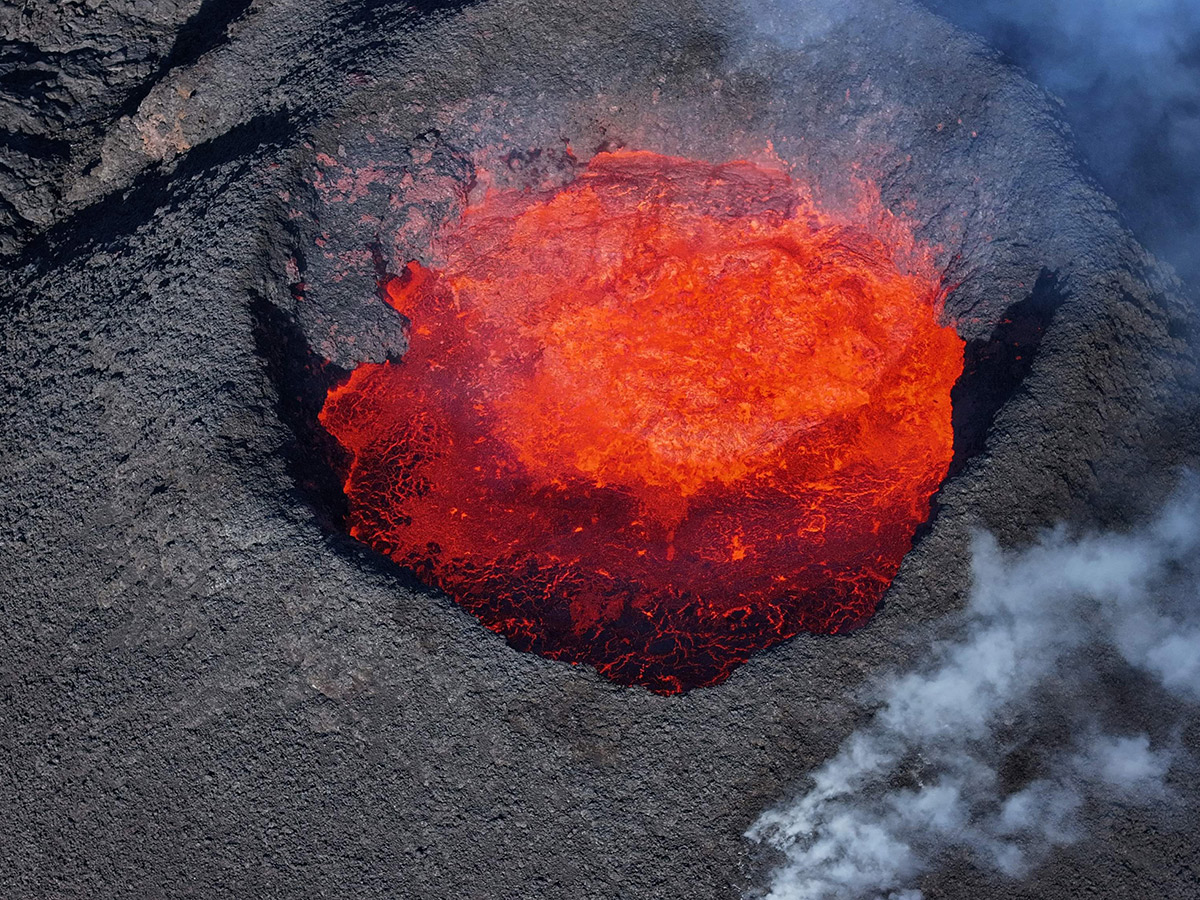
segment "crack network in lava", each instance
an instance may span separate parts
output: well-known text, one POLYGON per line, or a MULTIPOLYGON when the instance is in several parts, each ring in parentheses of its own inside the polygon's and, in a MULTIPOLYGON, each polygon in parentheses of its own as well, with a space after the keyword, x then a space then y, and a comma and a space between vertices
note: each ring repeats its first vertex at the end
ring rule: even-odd
POLYGON ((907 551, 952 457, 950 390, 963 368, 963 341, 939 322, 939 284, 927 255, 899 220, 879 211, 872 228, 823 213, 789 174, 742 161, 723 165, 624 151, 598 154, 564 189, 541 193, 493 190, 443 231, 425 267, 414 263, 385 282, 386 299, 410 320, 410 349, 401 362, 362 365, 329 393, 320 419, 353 457, 345 482, 350 533, 444 591, 517 648, 594 667, 611 679, 665 693, 721 682, 752 653, 802 632, 838 633, 861 625, 871 616, 907 551))

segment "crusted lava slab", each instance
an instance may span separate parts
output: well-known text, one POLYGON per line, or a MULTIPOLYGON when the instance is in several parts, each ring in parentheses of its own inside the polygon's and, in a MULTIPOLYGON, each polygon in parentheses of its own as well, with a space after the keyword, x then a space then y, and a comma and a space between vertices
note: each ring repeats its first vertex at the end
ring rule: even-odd
MULTIPOLYGON (((222 21, 206 54, 174 56, 159 39, 140 65, 156 80, 73 93, 79 121, 103 123, 61 167, 29 162, 49 145, 14 146, 23 170, 59 179, 48 189, 10 191, 12 264, 4 274, 3 601, 4 805, 10 820, 0 888, 11 896, 700 897, 736 897, 753 865, 741 833, 755 816, 835 747, 854 724, 852 693, 866 675, 910 663, 963 594, 968 529, 979 524, 1014 544, 1053 520, 1118 524, 1143 514, 1196 452, 1194 316, 1078 167, 1050 100, 948 24, 902 2, 798 3, 792 24, 765 31, 724 4, 500 2, 429 15, 409 5, 272 1, 222 21), (399 228, 379 228, 348 202, 326 203, 318 179, 387 159, 400 179, 419 171, 458 182, 476 152, 567 184, 566 146, 581 159, 620 146, 715 162, 752 157, 768 143, 832 204, 849 201, 859 172, 877 182, 883 205, 915 222, 949 290, 945 309, 967 344, 967 371, 955 394, 956 459, 928 524, 869 627, 843 637, 801 637, 752 659, 720 687, 668 698, 617 686, 591 671, 516 652, 443 596, 403 583, 395 566, 342 535, 337 449, 313 426, 327 389, 355 366, 404 356, 405 322, 380 296, 376 258, 394 258, 397 234, 418 249, 449 209, 445 191, 414 200, 399 228)), ((1132 809, 1038 873, 1037 896, 1187 894, 1194 823, 1183 817, 1151 830, 1132 809)), ((976 896, 1001 889, 964 865, 929 879, 939 897, 976 896)), ((36 125, 45 140, 66 140, 49 112, 36 125)))

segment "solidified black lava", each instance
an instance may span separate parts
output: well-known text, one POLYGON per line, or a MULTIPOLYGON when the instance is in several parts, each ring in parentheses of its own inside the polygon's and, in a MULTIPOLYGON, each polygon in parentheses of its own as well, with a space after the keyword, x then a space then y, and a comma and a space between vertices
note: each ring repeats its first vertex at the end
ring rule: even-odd
POLYGON ((297 487, 324 527, 339 530, 346 516, 346 499, 342 488, 349 455, 317 420, 328 390, 348 376, 348 372, 314 353, 308 346, 298 325, 276 306, 260 296, 251 302, 256 350, 263 357, 278 397, 278 416, 294 434, 294 440, 288 442, 284 454, 297 487))

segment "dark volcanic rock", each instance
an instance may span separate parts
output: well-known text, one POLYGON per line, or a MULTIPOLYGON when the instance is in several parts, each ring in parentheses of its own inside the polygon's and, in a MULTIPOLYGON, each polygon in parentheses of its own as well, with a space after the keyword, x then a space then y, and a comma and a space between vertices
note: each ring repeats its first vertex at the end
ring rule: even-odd
POLYGON ((0 137, 5 152, 0 171, 0 254, 16 253, 28 232, 48 225, 63 211, 65 198, 78 176, 95 164, 101 140, 116 118, 133 113, 158 80, 175 63, 192 62, 224 35, 213 25, 247 9, 249 0, 179 0, 101 3, 94 0, 70 0, 60 3, 19 3, 5 0, 0 5, 0 137))
MULTIPOLYGON (((801 3, 787 44, 764 42, 715 3, 500 2, 432 15, 407 5, 264 0, 251 4, 32 4, 3 25, 19 42, 5 71, 5 197, 13 264, 4 276, 4 422, 0 476, 3 731, 0 806, 7 814, 0 880, 4 897, 735 897, 754 868, 741 832, 838 744, 862 714, 853 697, 865 677, 909 664, 929 642, 931 625, 962 602, 968 529, 982 524, 1013 544, 1056 519, 1122 525, 1152 508, 1197 449, 1195 317, 1081 172, 1048 100, 951 26, 901 2, 801 3), (389 135, 368 157, 460 178, 459 159, 571 146, 581 159, 611 143, 719 160, 763 152, 767 139, 835 204, 850 191, 854 164, 878 179, 885 201, 941 247, 952 317, 982 351, 1011 307, 1050 304, 1035 356, 1007 395, 980 401, 991 422, 938 497, 938 511, 870 627, 838 639, 802 637, 752 660, 722 687, 667 698, 616 686, 589 671, 514 652, 443 597, 407 588, 392 566, 335 531, 304 421, 314 413, 312 383, 358 361, 403 353, 401 324, 376 300, 371 240, 315 188, 318 166, 359 166, 376 131, 389 135), (340 282, 314 241, 329 233, 362 263, 340 282), (173 51, 191 17, 212 14, 191 33, 221 37, 199 51, 173 51), (101 62, 118 51, 129 55, 123 70, 101 62)), ((1187 896, 1194 891, 1194 815, 1163 821, 1123 808, 1069 859, 1053 859, 1034 886, 999 884, 959 866, 931 883, 931 896, 1187 896)))

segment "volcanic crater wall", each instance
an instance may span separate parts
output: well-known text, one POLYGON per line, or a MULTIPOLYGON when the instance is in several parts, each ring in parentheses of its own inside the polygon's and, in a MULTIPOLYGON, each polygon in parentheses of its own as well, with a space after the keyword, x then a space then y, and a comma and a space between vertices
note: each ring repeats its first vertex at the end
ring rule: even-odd
MULTIPOLYGON (((255 3, 222 45, 163 74, 134 114, 83 154, 92 167, 46 227, 18 224, 24 253, 7 273, 3 495, 6 781, 0 795, 13 820, 0 883, 10 895, 204 896, 736 897, 758 872, 741 835, 751 820, 832 751, 854 724, 852 693, 868 675, 907 665, 930 639, 930 625, 962 602, 968 529, 979 524, 1015 544, 1056 519, 1121 525, 1147 511, 1196 452, 1194 316, 1079 169, 1048 99, 946 23, 902 3, 797 3, 789 18, 751 17, 696 3, 488 3, 429 19, 390 5, 354 16, 341 4, 255 3), (849 207, 858 181, 873 180, 886 207, 913 222, 944 273, 947 317, 968 343, 968 372, 1006 372, 1005 391, 979 386, 953 474, 935 497, 936 511, 869 628, 838 638, 801 637, 753 659, 722 686, 670 698, 615 686, 590 671, 515 652, 443 597, 405 584, 394 567, 339 533, 338 449, 313 424, 325 389, 356 365, 404 356, 404 321, 379 298, 380 266, 421 256, 436 227, 470 197, 479 163, 503 183, 567 181, 594 153, 618 146, 718 162, 769 155, 804 175, 831 208, 849 207), (182 138, 169 146, 121 137, 159 113, 182 138), (418 176, 433 189, 394 211, 386 184, 418 176)), ((1186 819, 1153 828, 1129 809, 1082 850, 1063 852, 1041 871, 1035 896, 1134 895, 1152 880, 1168 895, 1186 896, 1189 877, 1169 860, 1192 840, 1186 819)), ((926 880, 946 898, 1000 890, 962 861, 926 880)), ((1033 887, 1003 886, 1009 896, 1034 896, 1033 887)))

